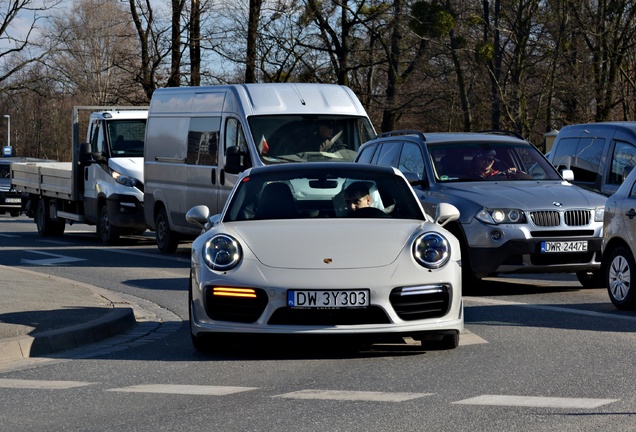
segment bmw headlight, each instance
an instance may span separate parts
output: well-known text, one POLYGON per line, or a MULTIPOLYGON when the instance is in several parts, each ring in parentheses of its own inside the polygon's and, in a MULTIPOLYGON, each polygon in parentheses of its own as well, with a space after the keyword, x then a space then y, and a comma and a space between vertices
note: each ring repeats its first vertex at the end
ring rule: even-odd
POLYGON ((115 181, 118 183, 128 187, 137 187, 137 185, 141 183, 136 179, 132 177, 123 175, 116 171, 112 171, 111 174, 115 181))
POLYGON ((594 221, 597 222, 603 222, 605 207, 596 207, 594 211, 594 221))
POLYGON ((413 254, 416 261, 424 267, 431 269, 436 269, 445 265, 450 258, 450 245, 447 239, 441 234, 437 232, 427 232, 418 237, 413 244, 413 254))
POLYGON ((232 269, 242 260, 242 250, 240 245, 237 240, 230 236, 224 234, 220 234, 214 236, 206 242, 203 252, 204 260, 210 269, 222 271, 232 269))
POLYGON ((479 212, 477 213, 475 217, 482 222, 489 224, 514 223, 526 223, 525 215, 522 210, 505 208, 499 209, 488 209, 484 208, 479 212))

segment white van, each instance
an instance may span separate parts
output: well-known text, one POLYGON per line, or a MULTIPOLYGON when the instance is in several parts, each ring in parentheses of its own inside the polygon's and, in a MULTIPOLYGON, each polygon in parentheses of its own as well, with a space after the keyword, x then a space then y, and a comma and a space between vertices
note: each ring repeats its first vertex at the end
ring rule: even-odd
POLYGON ((150 104, 146 133, 144 157, 144 207, 146 224, 155 231, 158 248, 163 252, 174 252, 180 240, 197 237, 201 230, 186 222, 185 213, 195 205, 206 204, 213 213, 220 213, 240 173, 248 167, 291 162, 328 161, 353 161, 360 145, 376 135, 366 112, 355 95, 348 87, 329 84, 268 83, 195 87, 160 88, 155 91, 150 104))

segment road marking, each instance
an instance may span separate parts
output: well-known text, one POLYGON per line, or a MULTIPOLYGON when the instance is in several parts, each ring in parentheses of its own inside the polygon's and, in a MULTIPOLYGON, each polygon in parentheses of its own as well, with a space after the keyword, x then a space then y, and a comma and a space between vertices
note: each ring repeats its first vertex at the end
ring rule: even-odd
POLYGON ((125 254, 136 256, 148 257, 149 258, 167 260, 172 261, 185 262, 190 263, 191 260, 189 254, 187 258, 176 257, 170 256, 166 256, 155 254, 125 250, 121 249, 103 248, 104 251, 125 254))
POLYGON ((55 381, 33 380, 5 379, 0 379, 0 388, 13 388, 36 389, 66 389, 91 385, 94 384, 90 382, 72 381, 55 381))
POLYGON ((583 315, 598 318, 608 318, 614 320, 623 320, 636 322, 636 316, 628 315, 623 315, 607 313, 576 309, 567 307, 555 306, 550 305, 532 304, 508 301, 483 298, 470 297, 465 299, 466 302, 493 305, 516 306, 534 309, 583 315))
POLYGON ((547 408, 582 409, 590 409, 595 408, 618 401, 618 399, 601 399, 579 398, 544 397, 493 395, 484 395, 455 402, 451 404, 481 405, 504 406, 532 407, 547 408))
POLYGON ((34 260, 21 259, 20 263, 24 264, 47 266, 60 264, 74 262, 83 261, 86 259, 75 258, 67 256, 49 253, 47 252, 31 250, 26 252, 29 252, 48 256, 55 257, 46 259, 34 260))
POLYGON ((220 396, 259 389, 252 387, 215 386, 195 385, 178 385, 156 384, 150 384, 146 385, 138 385, 127 387, 111 389, 107 391, 127 392, 154 393, 171 394, 194 395, 207 395, 220 396))
POLYGON ((303 390, 274 396, 273 397, 294 399, 327 400, 352 401, 365 401, 388 402, 401 402, 414 399, 432 395, 432 393, 399 393, 381 392, 359 391, 323 390, 303 390))
POLYGON ((460 335, 459 345, 462 346, 472 345, 479 344, 487 344, 488 341, 465 329, 460 335))

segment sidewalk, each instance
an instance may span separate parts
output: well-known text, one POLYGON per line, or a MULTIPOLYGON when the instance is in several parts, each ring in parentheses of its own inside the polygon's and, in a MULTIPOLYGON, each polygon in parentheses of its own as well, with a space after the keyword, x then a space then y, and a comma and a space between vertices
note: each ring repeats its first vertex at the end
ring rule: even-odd
POLYGON ((102 340, 117 335, 133 326, 136 322, 132 305, 112 292, 89 285, 57 277, 18 268, 0 265, 0 362, 27 358, 45 356, 102 340))

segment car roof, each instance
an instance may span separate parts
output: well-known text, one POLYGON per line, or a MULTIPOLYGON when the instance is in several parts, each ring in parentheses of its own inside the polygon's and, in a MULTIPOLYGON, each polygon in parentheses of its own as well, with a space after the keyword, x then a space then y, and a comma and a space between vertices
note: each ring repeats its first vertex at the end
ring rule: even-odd
POLYGON ((316 173, 335 170, 341 170, 355 172, 363 172, 383 174, 395 174, 399 175, 399 171, 394 168, 389 166, 365 164, 360 164, 352 162, 307 162, 305 163, 287 163, 272 165, 253 167, 245 171, 245 175, 255 175, 264 172, 269 172, 306 171, 309 173, 316 173))
POLYGON ((422 140, 430 144, 442 144, 446 142, 513 142, 517 143, 526 142, 522 137, 513 132, 501 131, 465 132, 429 132, 425 133, 417 131, 395 131, 378 135, 374 141, 378 139, 382 140, 392 138, 416 140, 422 140))

